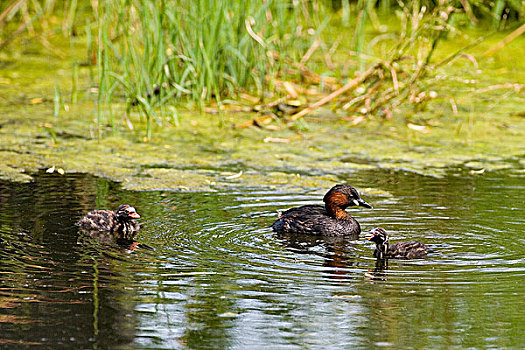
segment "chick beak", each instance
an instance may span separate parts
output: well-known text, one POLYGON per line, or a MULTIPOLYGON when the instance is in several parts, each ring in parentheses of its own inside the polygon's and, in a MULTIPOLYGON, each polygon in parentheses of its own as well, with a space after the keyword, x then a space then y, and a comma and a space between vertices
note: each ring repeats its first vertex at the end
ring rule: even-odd
POLYGON ((136 212, 129 212, 129 216, 132 218, 136 218, 134 219, 140 218, 140 215, 136 212))
POLYGON ((375 236, 373 233, 368 233, 365 235, 365 239, 370 240, 375 236))

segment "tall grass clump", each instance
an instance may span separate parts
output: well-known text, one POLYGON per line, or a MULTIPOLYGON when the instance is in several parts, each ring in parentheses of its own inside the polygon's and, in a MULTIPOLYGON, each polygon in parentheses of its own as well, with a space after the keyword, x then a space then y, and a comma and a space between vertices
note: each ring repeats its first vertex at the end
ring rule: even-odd
MULTIPOLYGON (((85 43, 88 58, 83 62, 72 56, 71 103, 78 101, 79 67, 88 65, 90 85, 98 87, 97 112, 98 136, 105 124, 115 132, 122 119, 131 130, 145 126, 148 140, 155 124, 177 124, 178 108, 207 110, 211 107, 220 114, 225 104, 250 101, 255 110, 267 112, 282 103, 302 109, 292 119, 296 120, 319 106, 329 103, 333 109, 342 113, 389 116, 396 107, 408 102, 422 106, 429 98, 427 93, 436 82, 434 71, 450 61, 435 62, 435 52, 439 42, 460 28, 478 26, 498 30, 517 27, 493 52, 524 32, 525 7, 523 1, 513 0, 268 0, 64 0, 0 0, 0 50, 17 50, 19 41, 34 41, 61 58, 68 58, 62 46, 61 34, 69 39, 70 50, 78 43, 85 43)), ((68 94, 62 86, 62 98, 68 94)))
POLYGON ((99 77, 99 104, 107 106, 118 99, 125 99, 128 113, 137 108, 146 119, 148 139, 151 137, 152 123, 169 120, 170 111, 165 106, 189 102, 201 107, 203 103, 216 103, 220 106, 224 99, 237 98, 241 92, 249 92, 262 99, 271 86, 271 77, 281 69, 281 64, 287 59, 294 61, 309 47, 314 36, 311 27, 318 27, 319 4, 310 1, 210 0, 162 0, 158 1, 138 0, 117 1, 109 0, 100 3, 97 7, 99 51, 98 59, 99 77))

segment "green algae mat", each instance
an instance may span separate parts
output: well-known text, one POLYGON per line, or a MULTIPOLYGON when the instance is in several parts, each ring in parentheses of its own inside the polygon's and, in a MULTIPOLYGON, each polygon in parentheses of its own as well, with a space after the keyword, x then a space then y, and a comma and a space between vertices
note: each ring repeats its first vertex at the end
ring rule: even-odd
POLYGON ((357 118, 333 114, 327 106, 308 115, 294 129, 280 124, 271 128, 236 128, 241 124, 256 117, 256 113, 223 113, 219 115, 181 109, 174 122, 155 123, 152 139, 145 143, 144 121, 138 116, 129 116, 116 104, 112 115, 116 126, 101 125, 101 137, 98 137, 96 118, 96 91, 89 82, 89 68, 79 68, 78 103, 71 103, 72 77, 71 62, 29 48, 17 54, 4 52, 0 56, 2 74, 0 81, 0 178, 12 181, 30 181, 33 174, 42 169, 64 173, 84 172, 118 181, 127 189, 213 190, 219 188, 241 186, 279 186, 326 187, 364 168, 383 168, 413 172, 433 176, 442 176, 451 168, 464 168, 474 174, 501 168, 512 168, 522 173, 525 163, 525 73, 525 39, 519 38, 491 56, 483 58, 482 53, 505 35, 501 34, 475 48, 472 54, 442 68, 447 80, 434 86, 437 97, 420 110, 401 106, 390 120, 373 117, 357 118))

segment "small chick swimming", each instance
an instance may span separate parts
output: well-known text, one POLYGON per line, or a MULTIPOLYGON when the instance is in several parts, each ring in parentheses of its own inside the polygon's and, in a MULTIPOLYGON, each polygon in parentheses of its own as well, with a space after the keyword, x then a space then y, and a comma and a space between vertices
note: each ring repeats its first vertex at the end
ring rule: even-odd
POLYGON ((401 242, 390 245, 387 232, 383 228, 379 227, 373 229, 367 234, 366 239, 376 243, 376 248, 374 252, 374 257, 380 259, 390 258, 407 259, 425 258, 429 250, 423 243, 417 242, 401 242))
POLYGON ((135 208, 127 204, 125 204, 118 207, 117 211, 105 210, 95 210, 90 212, 76 223, 82 229, 88 231, 96 231, 103 232, 115 239, 121 239, 132 240, 140 228, 139 223, 135 219, 140 218, 140 215, 136 212, 135 208))
POLYGON ((327 192, 323 199, 325 206, 317 205, 306 205, 299 207, 293 208, 279 214, 279 218, 272 225, 273 230, 280 233, 293 233, 314 235, 335 236, 357 236, 361 231, 359 223, 351 216, 347 213, 345 209, 350 206, 361 206, 367 208, 373 208, 369 204, 364 201, 359 195, 356 189, 352 186, 343 184, 335 186, 327 192))

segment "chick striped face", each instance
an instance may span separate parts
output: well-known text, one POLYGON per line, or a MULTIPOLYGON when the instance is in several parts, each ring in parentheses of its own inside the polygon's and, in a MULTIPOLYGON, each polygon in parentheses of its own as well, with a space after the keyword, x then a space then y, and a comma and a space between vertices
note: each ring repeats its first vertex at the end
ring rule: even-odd
POLYGON ((117 216, 124 218, 130 218, 135 219, 140 218, 140 215, 136 212, 135 208, 129 205, 125 204, 120 206, 117 210, 117 216))
POLYGON ((366 239, 376 243, 377 244, 383 244, 383 243, 388 241, 388 236, 386 230, 380 227, 378 227, 373 229, 367 234, 366 239))

